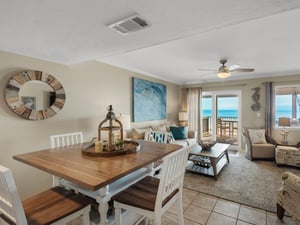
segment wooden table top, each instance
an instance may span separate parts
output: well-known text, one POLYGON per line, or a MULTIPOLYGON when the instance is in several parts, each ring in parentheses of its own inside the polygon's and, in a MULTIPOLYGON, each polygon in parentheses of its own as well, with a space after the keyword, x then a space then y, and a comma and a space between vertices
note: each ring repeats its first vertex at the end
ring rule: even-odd
POLYGON ((138 152, 124 155, 108 157, 94 157, 85 155, 81 153, 82 144, 69 146, 55 149, 49 149, 32 152, 13 156, 14 159, 34 167, 70 181, 86 189, 94 191, 126 175, 130 174, 130 173, 162 158, 168 154, 183 147, 179 145, 142 141, 137 141, 141 146, 141 150, 138 152))

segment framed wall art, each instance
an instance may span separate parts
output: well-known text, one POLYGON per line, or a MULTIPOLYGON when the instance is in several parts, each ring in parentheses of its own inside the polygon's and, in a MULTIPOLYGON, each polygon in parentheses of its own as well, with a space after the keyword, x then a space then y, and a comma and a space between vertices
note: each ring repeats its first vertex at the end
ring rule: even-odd
POLYGON ((137 122, 157 120, 161 120, 166 119, 166 85, 137 78, 132 78, 133 113, 133 122, 137 122))

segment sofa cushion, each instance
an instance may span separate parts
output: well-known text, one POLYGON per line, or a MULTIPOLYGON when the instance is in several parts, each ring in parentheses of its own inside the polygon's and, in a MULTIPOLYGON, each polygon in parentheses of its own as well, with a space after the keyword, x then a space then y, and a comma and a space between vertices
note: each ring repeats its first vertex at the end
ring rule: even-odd
POLYGON ((145 132, 149 132, 152 131, 152 128, 150 127, 141 129, 135 128, 133 128, 132 131, 132 138, 135 139, 144 139, 145 133, 145 132))
POLYGON ((271 144, 267 143, 265 144, 252 144, 252 157, 255 158, 263 158, 267 159, 268 158, 273 159, 275 156, 275 146, 271 144))
POLYGON ((162 125, 152 126, 152 130, 154 131, 167 132, 168 132, 168 126, 167 128, 166 124, 160 124, 162 125))
POLYGON ((181 139, 186 139, 187 137, 187 127, 172 127, 174 126, 170 127, 170 131, 172 132, 173 136, 176 139, 174 140, 181 139))
POLYGON ((265 129, 248 129, 249 133, 250 141, 251 139, 252 144, 265 144, 267 143, 265 137, 265 129))

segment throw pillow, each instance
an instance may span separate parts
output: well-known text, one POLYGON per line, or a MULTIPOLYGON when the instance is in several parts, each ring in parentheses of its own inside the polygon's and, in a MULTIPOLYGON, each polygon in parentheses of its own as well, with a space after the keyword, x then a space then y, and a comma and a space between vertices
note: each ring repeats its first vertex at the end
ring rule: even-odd
POLYGON ((139 129, 135 128, 133 128, 132 133, 132 138, 135 139, 144 139, 145 132, 152 131, 152 128, 148 127, 150 128, 139 129))
POLYGON ((153 131, 148 131, 146 132, 145 133, 144 140, 151 141, 153 141, 161 143, 170 143, 175 140, 171 132, 167 132, 153 131))
POLYGON ((164 124, 163 124, 156 126, 152 126, 153 131, 156 131, 167 132, 167 126, 164 124))
POLYGON ((267 143, 265 137, 265 129, 257 129, 259 130, 252 129, 247 130, 249 131, 249 136, 252 143, 253 144, 263 144, 267 143))
POLYGON ((170 127, 170 130, 173 135, 173 136, 175 140, 178 139, 186 139, 187 137, 187 127, 170 127))
POLYGON ((174 138, 172 132, 168 132, 168 139, 167 143, 170 143, 176 140, 174 138))

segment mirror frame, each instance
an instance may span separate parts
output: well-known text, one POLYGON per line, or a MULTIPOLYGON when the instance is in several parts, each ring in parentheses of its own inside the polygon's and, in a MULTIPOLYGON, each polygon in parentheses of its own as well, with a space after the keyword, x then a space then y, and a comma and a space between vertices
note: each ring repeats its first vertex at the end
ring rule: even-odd
POLYGON ((27 71, 23 71, 16 74, 11 77, 7 84, 5 91, 5 98, 6 102, 11 110, 19 116, 25 119, 30 120, 43 120, 52 117, 58 113, 63 107, 65 103, 66 98, 64 89, 60 82, 56 78, 49 74, 44 72, 38 71, 29 70, 27 71), (55 99, 53 104, 49 108, 41 110, 30 109, 25 106, 22 101, 19 92, 21 88, 25 83, 32 81, 40 81, 45 83, 51 87, 55 93, 55 99))

